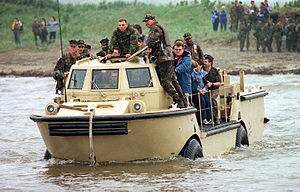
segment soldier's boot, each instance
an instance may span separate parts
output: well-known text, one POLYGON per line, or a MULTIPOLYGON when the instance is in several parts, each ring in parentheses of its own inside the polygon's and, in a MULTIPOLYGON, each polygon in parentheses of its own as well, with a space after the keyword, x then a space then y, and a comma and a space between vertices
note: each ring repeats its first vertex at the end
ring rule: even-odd
POLYGON ((245 52, 241 47, 240 52, 245 52))
POLYGON ((264 54, 266 51, 264 47, 262 51, 264 54))

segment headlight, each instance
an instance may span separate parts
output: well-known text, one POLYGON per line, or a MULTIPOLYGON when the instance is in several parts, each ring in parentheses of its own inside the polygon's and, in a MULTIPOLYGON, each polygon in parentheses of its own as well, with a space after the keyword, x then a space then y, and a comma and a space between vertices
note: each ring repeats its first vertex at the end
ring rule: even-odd
POLYGON ((141 105, 139 103, 135 103, 133 107, 134 107, 134 110, 139 111, 141 109, 141 105))
POLYGON ((59 105, 56 103, 50 103, 46 105, 45 112, 47 115, 56 115, 57 114, 59 109, 59 105))
POLYGON ((135 113, 139 113, 144 112, 146 111, 146 107, 144 102, 139 100, 135 101, 137 100, 133 101, 132 101, 130 105, 130 112, 135 113))

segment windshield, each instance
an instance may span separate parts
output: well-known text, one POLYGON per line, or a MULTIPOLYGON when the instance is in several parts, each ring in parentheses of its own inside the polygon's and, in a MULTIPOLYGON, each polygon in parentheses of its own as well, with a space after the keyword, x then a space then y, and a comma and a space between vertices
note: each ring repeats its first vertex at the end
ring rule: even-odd
POLYGON ((72 73, 69 84, 68 88, 71 89, 82 89, 86 73, 86 70, 82 69, 76 69, 72 71, 72 73))
POLYGON ((126 69, 127 77, 128 77, 129 87, 132 88, 148 87, 152 87, 153 85, 151 79, 149 68, 128 68, 130 69, 126 69))
POLYGON ((117 69, 101 69, 99 70, 93 70, 92 75, 92 81, 93 79, 92 85, 92 89, 118 89, 118 82, 119 70, 117 69))

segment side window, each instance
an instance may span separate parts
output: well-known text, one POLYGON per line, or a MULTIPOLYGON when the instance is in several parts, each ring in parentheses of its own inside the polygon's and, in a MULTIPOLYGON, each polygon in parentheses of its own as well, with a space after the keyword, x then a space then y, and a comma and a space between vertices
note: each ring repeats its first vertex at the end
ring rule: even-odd
POLYGON ((119 71, 118 69, 102 69, 98 70, 93 70, 92 75, 92 89, 118 89, 118 85, 119 71))
POLYGON ((149 68, 128 68, 126 70, 129 86, 131 88, 149 87, 153 87, 152 81, 149 68))
POLYGON ((74 69, 72 72, 70 80, 68 87, 68 89, 82 89, 86 73, 86 70, 82 69, 74 69))

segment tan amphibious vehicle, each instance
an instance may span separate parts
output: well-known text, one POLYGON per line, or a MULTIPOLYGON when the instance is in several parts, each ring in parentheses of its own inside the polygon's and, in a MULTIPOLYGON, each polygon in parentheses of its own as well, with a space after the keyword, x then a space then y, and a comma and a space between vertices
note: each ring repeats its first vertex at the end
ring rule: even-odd
POLYGON ((220 72, 222 79, 222 85, 219 89, 218 104, 219 116, 222 120, 220 125, 202 125, 202 122, 197 122, 196 113, 197 109, 191 106, 187 108, 180 109, 175 107, 167 109, 173 102, 171 97, 167 94, 161 86, 156 71, 155 64, 148 63, 139 58, 134 58, 132 62, 118 57, 117 62, 113 61, 101 62, 101 58, 89 58, 78 61, 73 65, 66 80, 64 93, 59 97, 54 98, 54 102, 47 104, 44 113, 31 115, 31 119, 36 122, 47 148, 45 158, 51 157, 81 161, 105 162, 112 161, 130 161, 157 158, 168 158, 180 155, 192 159, 199 157, 219 155, 233 148, 243 145, 250 145, 262 138, 265 120, 264 115, 264 96, 269 94, 261 88, 254 90, 245 90, 243 73, 240 74, 240 82, 236 83, 230 82, 230 77, 224 70, 220 72))

